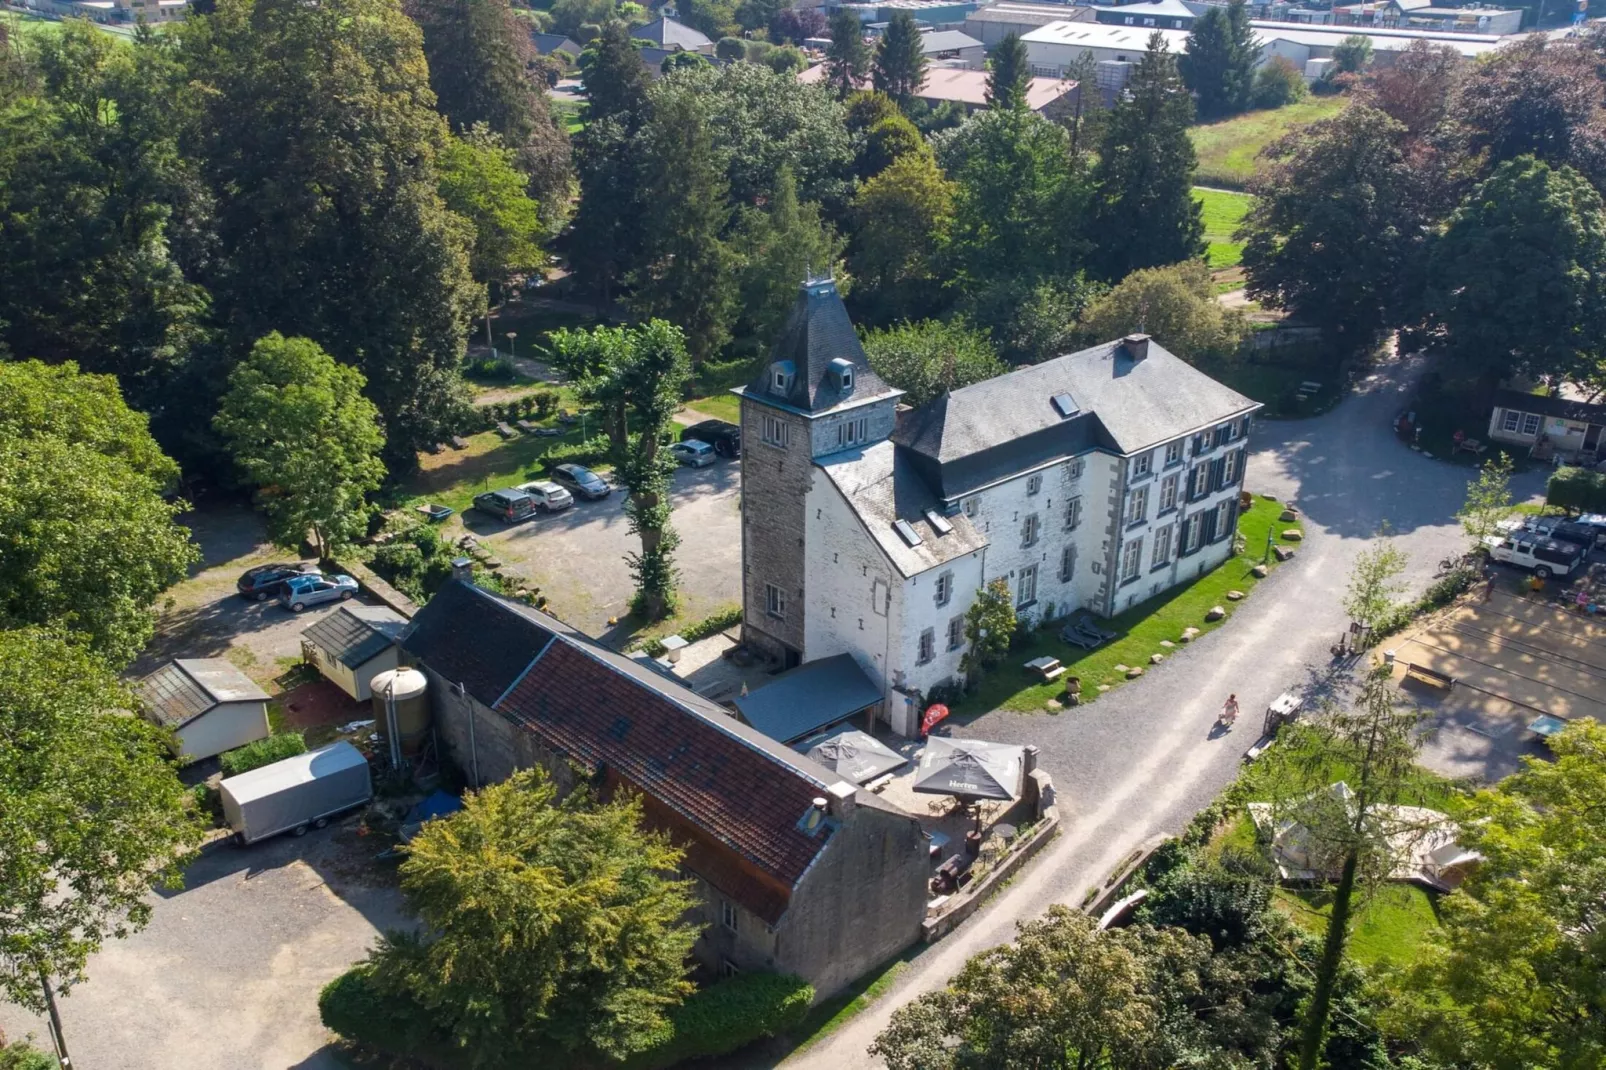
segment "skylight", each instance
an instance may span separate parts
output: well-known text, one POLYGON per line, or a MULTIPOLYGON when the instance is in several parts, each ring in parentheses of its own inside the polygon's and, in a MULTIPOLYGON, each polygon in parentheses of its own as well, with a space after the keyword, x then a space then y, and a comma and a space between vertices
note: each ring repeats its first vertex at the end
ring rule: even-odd
POLYGON ((939 536, 944 536, 953 532, 953 525, 935 509, 927 509, 924 513, 925 517, 939 536))
POLYGON ((893 528, 903 541, 911 548, 920 546, 923 541, 907 521, 900 519, 893 522, 893 528))
POLYGON ((1062 417, 1069 417, 1076 414, 1079 409, 1072 396, 1067 393, 1063 393, 1052 396, 1052 404, 1062 417))

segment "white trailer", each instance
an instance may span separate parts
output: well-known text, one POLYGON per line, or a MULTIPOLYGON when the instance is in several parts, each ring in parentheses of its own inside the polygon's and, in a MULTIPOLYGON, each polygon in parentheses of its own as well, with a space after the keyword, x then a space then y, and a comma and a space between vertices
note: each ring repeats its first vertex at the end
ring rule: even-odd
POLYGON ((287 831, 299 836, 314 828, 323 828, 331 817, 366 803, 373 795, 367 759, 349 742, 341 741, 222 780, 220 790, 224 814, 239 843, 248 844, 287 831))

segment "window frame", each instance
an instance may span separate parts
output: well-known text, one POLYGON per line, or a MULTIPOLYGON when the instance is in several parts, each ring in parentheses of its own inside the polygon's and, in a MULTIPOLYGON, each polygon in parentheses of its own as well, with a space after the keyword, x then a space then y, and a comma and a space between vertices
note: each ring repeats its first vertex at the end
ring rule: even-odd
POLYGON ((1176 508, 1178 499, 1178 490, 1181 473, 1172 473, 1163 477, 1160 483, 1160 492, 1158 500, 1158 515, 1176 508))
POLYGON ((1179 440, 1167 444, 1165 448, 1165 458, 1164 463, 1167 468, 1180 463, 1183 459, 1183 443, 1179 440))
POLYGON ((1034 496, 1040 493, 1042 486, 1043 478, 1041 473, 1033 473, 1027 477, 1027 492, 1028 496, 1034 496))
POLYGON ((1123 550, 1120 577, 1120 582, 1125 583, 1139 578, 1142 572, 1142 565, 1144 540, 1141 535, 1125 543, 1123 550))
POLYGON ((1022 548, 1028 548, 1036 544, 1041 534, 1041 527, 1039 515, 1035 512, 1027 514, 1022 523, 1022 548))
POLYGON ((863 416, 845 418, 836 424, 838 449, 844 449, 861 445, 868 441, 868 416, 863 416))
POLYGON ((935 632, 934 627, 926 627, 919 633, 916 664, 921 665, 927 664, 934 660, 936 651, 935 642, 935 632))
POLYGON ((1522 413, 1518 410, 1508 408, 1503 410, 1502 430, 1507 433, 1519 434, 1522 421, 1522 413))
POLYGON ((961 511, 966 517, 974 519, 979 513, 980 495, 971 495, 961 500, 961 511))
POLYGON ((1068 531, 1073 531, 1080 526, 1082 512, 1080 495, 1076 495, 1069 498, 1066 503, 1065 512, 1066 521, 1063 530, 1068 531))
POLYGON ((953 575, 952 570, 945 570, 936 577, 935 604, 940 607, 948 605, 952 598, 953 586, 953 575))
POLYGON ((780 620, 786 620, 786 599, 784 590, 774 583, 765 582, 765 610, 767 616, 780 620))
POLYGON ((1166 566, 1171 563, 1172 543, 1175 524, 1166 524, 1156 528, 1151 548, 1150 566, 1151 570, 1166 566))
POLYGON ((761 441, 766 444, 779 449, 785 450, 789 448, 789 439, 790 425, 778 417, 767 414, 763 414, 761 418, 761 441))
POLYGON ((1141 478, 1152 474, 1152 451, 1137 455, 1133 459, 1133 473, 1132 478, 1141 478))
POLYGON ((965 618, 963 614, 952 616, 948 621, 947 648, 949 652, 961 649, 965 642, 965 618))
POLYGON ((1017 611, 1035 603, 1037 599, 1037 564, 1022 566, 1017 575, 1016 596, 1016 607, 1017 611))
POLYGON ((1148 514, 1148 486, 1143 486, 1134 489, 1129 493, 1125 518, 1126 525, 1131 526, 1145 522, 1148 514))
POLYGON ((1525 436, 1536 436, 1541 432, 1543 424, 1542 418, 1539 414, 1529 413, 1523 413, 1523 427, 1522 434, 1525 436), (1532 430, 1529 429, 1530 420, 1532 423, 1532 430))
POLYGON ((1069 582, 1074 579, 1077 554, 1077 549, 1075 543, 1067 543, 1062 549, 1059 574, 1060 583, 1069 582))
POLYGON ((730 900, 721 898, 720 903, 720 921, 722 927, 733 933, 739 932, 739 914, 736 907, 730 900))

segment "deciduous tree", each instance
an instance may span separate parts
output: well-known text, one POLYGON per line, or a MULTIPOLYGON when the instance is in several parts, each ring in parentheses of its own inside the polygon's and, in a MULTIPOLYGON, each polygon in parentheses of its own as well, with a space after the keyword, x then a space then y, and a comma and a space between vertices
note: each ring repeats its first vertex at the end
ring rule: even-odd
POLYGON ((895 11, 877 45, 872 66, 872 81, 876 90, 886 93, 902 106, 907 106, 923 84, 928 64, 922 48, 922 37, 912 15, 905 9, 895 11))
POLYGON ((632 142, 649 117, 649 74, 623 23, 611 21, 581 55, 581 70, 587 97, 587 124, 574 141, 575 157, 581 195, 572 226, 571 262, 576 273, 603 305, 612 300, 616 286, 639 263, 644 235, 644 197, 638 178, 639 161, 632 142))
POLYGON ((882 319, 923 315, 939 304, 939 262, 953 214, 954 189, 935 164, 929 152, 901 155, 888 168, 860 186, 853 203, 854 231, 849 259, 860 288, 860 300, 870 302, 882 319))
POLYGON ((112 377, 81 374, 71 362, 56 367, 30 361, 0 364, 0 577, 0 629, 42 624, 80 640, 117 670, 133 661, 155 629, 151 609, 163 591, 181 579, 198 554, 186 530, 173 522, 185 504, 162 498, 175 484, 178 470, 150 437, 145 417, 126 408, 112 377))
POLYGON ((1503 162, 1530 154, 1553 166, 1568 164, 1590 175, 1598 185, 1606 184, 1602 161, 1606 129, 1595 56, 1586 49, 1551 44, 1541 35, 1533 35, 1497 52, 1475 66, 1463 81, 1455 113, 1464 125, 1471 151, 1486 150, 1485 175, 1503 162))
POLYGON ((363 396, 362 373, 338 363, 309 339, 286 338, 274 332, 257 342, 248 358, 233 370, 215 423, 241 473, 258 488, 257 498, 267 518, 270 537, 278 544, 294 550, 311 534, 321 557, 361 536, 366 522, 366 494, 379 488, 386 472, 378 457, 384 441, 375 406, 363 396))
POLYGON ((871 60, 870 51, 864 40, 862 27, 856 13, 850 9, 839 7, 831 15, 829 23, 830 45, 826 52, 827 83, 841 99, 858 90, 870 71, 871 60))
POLYGON ((1385 529, 1374 546, 1359 553, 1352 568, 1342 605, 1349 618, 1368 629, 1377 628, 1396 608, 1395 598, 1405 590, 1405 586, 1399 579, 1408 564, 1407 556, 1387 538, 1385 529))
POLYGON ((389 934, 370 955, 378 988, 407 996, 437 1020, 437 1029, 459 1044, 474 1066, 500 1065, 510 1057, 624 1057, 646 1046, 665 1021, 663 1012, 692 991, 684 975, 697 929, 681 920, 693 903, 689 883, 674 876, 682 855, 664 835, 643 830, 641 800, 628 795, 600 803, 583 787, 562 798, 539 766, 466 796, 463 811, 427 824, 410 843, 401 869, 402 889, 427 935, 389 934))
POLYGON ((827 36, 829 22, 823 11, 818 8, 789 5, 781 8, 769 24, 770 39, 778 44, 786 42, 801 46, 805 40, 827 36))
POLYGON ((1404 126, 1409 136, 1417 138, 1436 130, 1449 114, 1466 67, 1460 56, 1449 46, 1435 46, 1419 39, 1399 54, 1390 66, 1372 70, 1360 89, 1361 97, 1371 106, 1383 112, 1404 126))
POLYGON ((1016 32, 1010 31, 994 48, 987 61, 988 75, 985 99, 990 108, 1011 108, 1025 105, 1029 76, 1029 65, 1026 47, 1016 32))
POLYGON ((1133 332, 1150 334, 1171 353, 1193 362, 1207 357, 1226 358, 1234 355, 1248 329, 1241 314, 1225 309, 1217 299, 1210 271, 1203 261, 1193 260, 1170 266, 1137 270, 1089 306, 1083 316, 1082 333, 1090 343, 1106 342, 1133 332))
POLYGON ((1370 66, 1373 51, 1370 38, 1362 35, 1348 35, 1335 46, 1332 53, 1333 70, 1338 73, 1361 73, 1370 66))
POLYGON ((961 668, 968 678, 976 680, 1005 657, 1018 624, 1012 594, 1007 580, 1001 577, 990 581, 976 593, 976 597, 965 613, 966 650, 961 659, 961 668))
POLYGON ((1510 516, 1515 509, 1509 483, 1513 468, 1512 459, 1503 451, 1481 464, 1477 478, 1469 483, 1465 501, 1457 516, 1474 552, 1483 549, 1485 539, 1500 532, 1499 524, 1510 516))
POLYGON ((1009 369, 999 360, 988 335, 959 321, 927 320, 864 332, 863 345, 871 366, 883 380, 905 392, 903 403, 916 407, 949 391, 1003 374, 1009 369))
POLYGON ((1114 107, 1106 123, 1094 183, 1091 229, 1104 278, 1117 279, 1141 268, 1174 263, 1203 254, 1202 206, 1191 196, 1196 157, 1187 129, 1193 119, 1193 105, 1162 35, 1156 31, 1132 75, 1125 97, 1114 107))
POLYGON ((151 918, 151 889, 180 886, 182 867, 199 841, 201 831, 170 761, 169 733, 130 713, 139 704, 101 660, 46 628, 0 629, 0 796, 5 799, 5 819, 0 821, 0 997, 42 1014, 46 1008, 46 988, 64 992, 83 979, 87 961, 107 940, 123 938, 143 928, 151 918))
MULTIPOLYGON (((482 125, 471 128, 461 136, 449 135, 438 160, 441 194, 447 206, 474 226, 474 242, 470 256, 470 269, 476 281, 488 286, 490 297, 503 300, 510 275, 539 267, 543 253, 538 242, 542 230, 539 206, 527 195, 527 178, 516 169, 515 152, 503 145, 500 138, 482 125)), ((487 309, 486 328, 489 337, 489 313, 487 309)))

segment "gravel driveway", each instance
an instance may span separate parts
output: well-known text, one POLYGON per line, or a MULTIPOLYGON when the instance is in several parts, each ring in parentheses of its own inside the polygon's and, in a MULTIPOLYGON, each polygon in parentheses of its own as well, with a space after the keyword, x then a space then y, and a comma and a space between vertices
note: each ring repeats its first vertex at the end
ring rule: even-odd
MULTIPOLYGON (((1348 622, 1339 606, 1353 560, 1386 522, 1411 561, 1406 578, 1415 591, 1427 586, 1441 557, 1464 550, 1464 536, 1452 516, 1463 501, 1471 470, 1419 456, 1395 440, 1388 427, 1424 362, 1416 357, 1388 364, 1331 413, 1301 422, 1263 422, 1256 430, 1246 486, 1299 504, 1304 514, 1305 542, 1293 561, 1274 572, 1223 628, 1180 651, 1141 678, 1088 706, 1056 716, 994 712, 957 731, 964 736, 1039 745, 1042 764, 1054 777, 1066 823, 1058 839, 973 920, 914 959, 885 996, 833 1035, 785 1064, 803 1070, 853 1070, 879 1065, 866 1050, 897 1006, 946 982, 971 955, 1012 938, 1016 920, 1035 916, 1052 903, 1078 904, 1084 892, 1147 840, 1176 832, 1233 779, 1258 727, 1259 713, 1286 688, 1330 686, 1328 649, 1348 622), (1212 720, 1229 692, 1237 692, 1249 724, 1212 739, 1212 720)), ((1541 491, 1543 473, 1528 473, 1512 481, 1518 500, 1541 491)), ((729 1065, 771 1065, 755 1057, 729 1065)))

